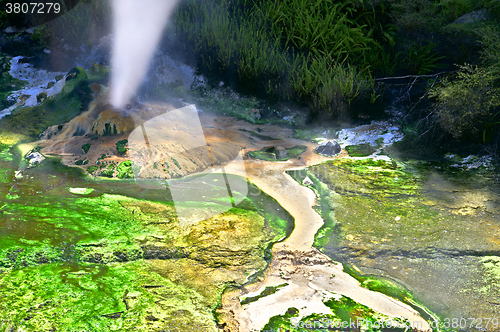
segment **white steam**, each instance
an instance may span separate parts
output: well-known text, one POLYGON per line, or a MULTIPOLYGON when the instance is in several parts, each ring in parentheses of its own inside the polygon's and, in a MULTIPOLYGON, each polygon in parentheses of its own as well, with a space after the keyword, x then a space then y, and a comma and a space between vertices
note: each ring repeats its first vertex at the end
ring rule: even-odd
POLYGON ((114 34, 111 63, 112 68, 110 96, 112 105, 117 108, 123 108, 134 94, 148 69, 148 65, 160 40, 166 23, 178 0, 112 0, 112 7, 114 18, 113 26, 114 34))

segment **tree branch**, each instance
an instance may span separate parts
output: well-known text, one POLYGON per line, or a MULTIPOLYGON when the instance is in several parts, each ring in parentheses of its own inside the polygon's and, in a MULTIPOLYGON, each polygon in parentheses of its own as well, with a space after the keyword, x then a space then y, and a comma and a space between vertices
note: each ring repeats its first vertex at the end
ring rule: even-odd
POLYGON ((434 74, 424 75, 409 75, 397 77, 387 77, 374 79, 374 81, 378 81, 394 79, 399 79, 416 78, 414 79, 429 77, 434 77, 444 74, 456 72, 456 70, 454 71, 447 71, 434 74))

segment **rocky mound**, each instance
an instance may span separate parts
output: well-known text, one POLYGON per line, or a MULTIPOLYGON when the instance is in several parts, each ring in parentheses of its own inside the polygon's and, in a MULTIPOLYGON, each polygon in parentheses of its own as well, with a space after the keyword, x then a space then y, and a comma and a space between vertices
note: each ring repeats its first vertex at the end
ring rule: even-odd
POLYGON ((92 88, 96 97, 89 107, 87 111, 77 116, 67 123, 51 126, 40 137, 45 146, 41 152, 63 156, 63 164, 82 167, 94 175, 125 178, 134 176, 166 179, 183 176, 204 170, 210 167, 228 162, 237 157, 244 145, 244 134, 230 130, 223 130, 199 124, 188 118, 178 121, 174 119, 168 120, 176 106, 165 104, 144 104, 136 102, 128 105, 126 110, 115 110, 107 101, 107 88, 93 83, 92 88), (144 145, 146 139, 148 144, 144 145))
POLYGON ((318 154, 326 156, 334 156, 340 153, 341 152, 341 148, 338 142, 334 140, 330 141, 328 141, 321 144, 316 147, 315 150, 318 154))

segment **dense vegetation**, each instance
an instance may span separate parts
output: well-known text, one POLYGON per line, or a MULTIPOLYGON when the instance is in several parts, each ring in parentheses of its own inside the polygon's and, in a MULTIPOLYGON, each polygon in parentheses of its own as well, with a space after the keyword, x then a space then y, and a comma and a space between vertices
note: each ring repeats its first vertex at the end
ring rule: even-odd
MULTIPOLYGON (((200 72, 217 82, 223 80, 239 90, 276 100, 291 100, 307 106, 313 114, 354 115, 362 107, 379 100, 386 87, 402 84, 405 88, 401 94, 418 98, 424 96, 416 112, 406 119, 407 133, 419 137, 425 133, 432 140, 442 141, 449 138, 484 143, 494 140, 494 129, 498 122, 499 103, 498 99, 500 46, 499 27, 500 3, 492 0, 473 1, 467 0, 371 0, 315 1, 300 0, 288 1, 236 0, 202 1, 184 0, 175 15, 175 32, 181 36, 183 50, 193 55, 200 72), (383 80, 388 76, 400 76, 415 75, 404 80, 383 80), (472 11, 469 18, 460 17, 472 11)), ((414 103, 407 106, 414 111, 414 103)))

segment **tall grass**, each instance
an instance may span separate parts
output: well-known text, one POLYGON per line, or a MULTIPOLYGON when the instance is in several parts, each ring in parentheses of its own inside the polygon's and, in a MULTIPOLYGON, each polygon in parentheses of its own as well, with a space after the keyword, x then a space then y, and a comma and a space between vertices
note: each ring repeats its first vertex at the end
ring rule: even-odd
POLYGON ((263 7, 258 7, 262 14, 267 17, 271 24, 273 35, 283 39, 286 46, 290 45, 298 49, 307 51, 317 56, 325 56, 341 63, 348 61, 352 63, 356 63, 363 66, 367 64, 365 60, 366 54, 373 49, 380 50, 380 44, 372 38, 373 27, 369 25, 370 21, 365 19, 369 17, 365 11, 355 7, 351 1, 341 2, 333 0, 314 1, 302 0, 291 0, 287 1, 266 1, 263 7))
POLYGON ((345 113, 353 100, 373 89, 373 82, 368 70, 364 73, 360 73, 357 68, 349 64, 345 65, 337 62, 327 57, 310 56, 309 58, 303 58, 304 62, 297 73, 292 78, 294 93, 302 99, 310 99, 312 104, 312 111, 325 111, 330 114, 335 113, 340 114, 345 113))
POLYGON ((393 42, 388 30, 377 21, 374 13, 358 3, 354 4, 348 1, 342 3, 332 0, 313 2, 306 0, 269 1, 253 0, 221 0, 214 2, 203 0, 185 0, 177 11, 174 18, 176 32, 185 36, 196 55, 198 67, 204 74, 231 81, 244 90, 264 97, 298 101, 308 105, 314 113, 338 114, 345 112, 353 100, 366 97, 373 89, 372 69, 390 65, 391 54, 385 47, 393 42), (376 41, 375 35, 382 36, 376 41))

